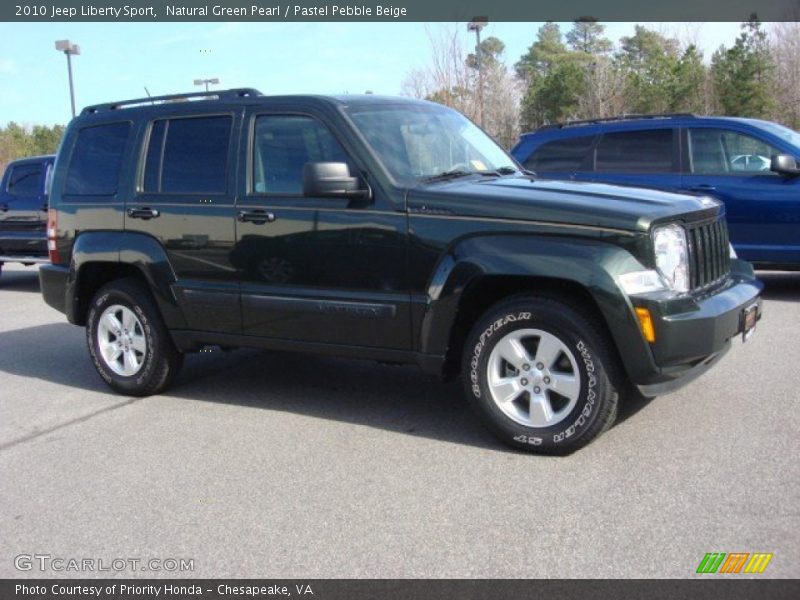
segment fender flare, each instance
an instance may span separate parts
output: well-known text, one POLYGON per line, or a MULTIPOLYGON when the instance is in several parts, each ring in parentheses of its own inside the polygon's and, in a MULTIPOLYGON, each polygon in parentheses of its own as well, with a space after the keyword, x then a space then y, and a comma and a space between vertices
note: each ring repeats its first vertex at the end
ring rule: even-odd
POLYGON ((155 238, 143 233, 90 231, 78 235, 72 249, 70 272, 67 282, 66 311, 69 321, 76 324, 81 324, 83 309, 80 296, 81 275, 90 264, 102 263, 124 265, 134 268, 146 283, 155 300, 168 329, 186 328, 186 321, 172 287, 178 281, 164 248, 155 238))

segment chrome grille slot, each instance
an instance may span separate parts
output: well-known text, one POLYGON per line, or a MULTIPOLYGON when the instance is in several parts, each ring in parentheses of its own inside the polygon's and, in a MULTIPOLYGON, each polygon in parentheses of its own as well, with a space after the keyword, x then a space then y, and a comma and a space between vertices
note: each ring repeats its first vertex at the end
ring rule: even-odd
POLYGON ((725 218, 699 225, 692 225, 687 228, 687 239, 689 243, 690 277, 692 291, 712 286, 726 278, 730 271, 729 239, 725 218))

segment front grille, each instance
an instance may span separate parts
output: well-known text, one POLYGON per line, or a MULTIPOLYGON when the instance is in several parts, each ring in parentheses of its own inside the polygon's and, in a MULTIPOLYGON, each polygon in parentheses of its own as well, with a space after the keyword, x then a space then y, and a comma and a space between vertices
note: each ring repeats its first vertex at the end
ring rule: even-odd
POLYGON ((723 217, 713 222, 700 225, 691 226, 687 227, 687 236, 689 244, 689 252, 691 285, 692 291, 712 286, 726 278, 730 271, 730 262, 729 239, 726 221, 723 217))

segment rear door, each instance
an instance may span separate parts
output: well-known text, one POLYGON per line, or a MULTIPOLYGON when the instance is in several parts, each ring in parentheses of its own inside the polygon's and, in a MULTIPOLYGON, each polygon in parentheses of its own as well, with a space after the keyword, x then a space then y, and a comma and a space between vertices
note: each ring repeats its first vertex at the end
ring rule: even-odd
POLYGON ((302 171, 307 162, 347 162, 353 175, 364 175, 344 140, 323 116, 290 110, 253 109, 246 118, 249 142, 241 163, 241 179, 244 184, 238 202, 237 243, 233 254, 242 282, 243 334, 305 342, 400 349, 410 349, 410 300, 406 278, 406 241, 407 221, 405 213, 395 211, 377 189, 371 201, 303 196, 302 191, 302 171))
POLYGON ((685 131, 686 154, 685 169, 682 179, 683 190, 715 196, 725 203, 731 241, 740 257, 748 261, 767 263, 800 263, 800 178, 785 177, 769 170, 769 162, 772 156, 786 151, 749 132, 710 127, 692 127, 685 131))
POLYGON ((234 242, 235 159, 242 109, 182 112, 176 111, 151 119, 142 133, 140 164, 134 195, 126 201, 125 231, 143 233, 153 237, 165 248, 171 266, 177 277, 176 294, 187 318, 189 329, 237 334, 240 330, 239 284, 230 258, 234 242))

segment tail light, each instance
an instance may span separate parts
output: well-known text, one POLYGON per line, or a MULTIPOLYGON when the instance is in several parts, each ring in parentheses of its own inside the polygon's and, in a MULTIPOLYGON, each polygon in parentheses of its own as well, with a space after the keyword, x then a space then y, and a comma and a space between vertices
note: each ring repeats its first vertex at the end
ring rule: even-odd
POLYGON ((49 259, 52 264, 60 264, 60 257, 57 248, 57 210, 50 208, 48 211, 47 234, 47 244, 49 259))

